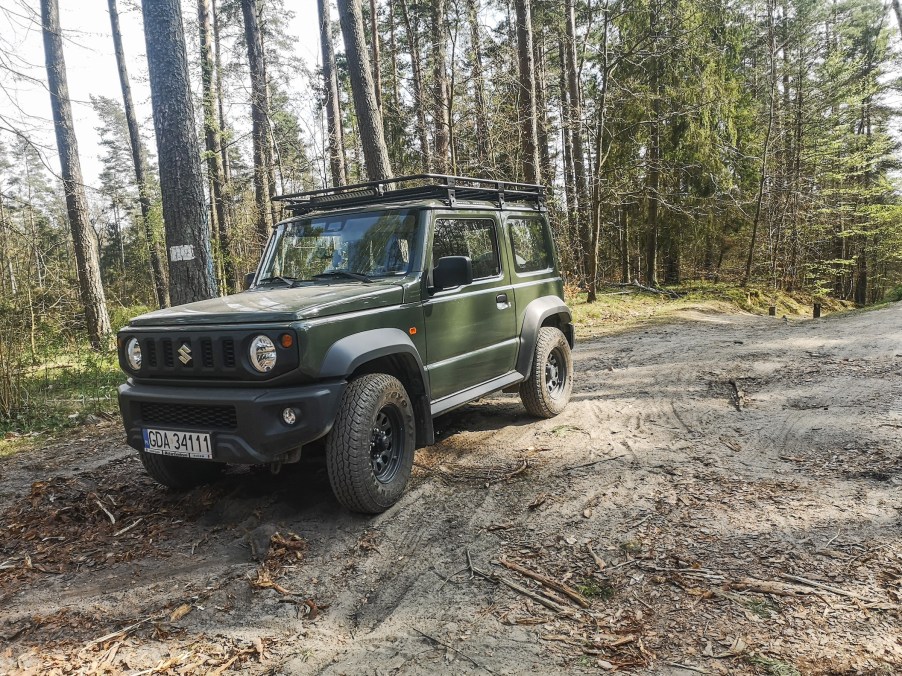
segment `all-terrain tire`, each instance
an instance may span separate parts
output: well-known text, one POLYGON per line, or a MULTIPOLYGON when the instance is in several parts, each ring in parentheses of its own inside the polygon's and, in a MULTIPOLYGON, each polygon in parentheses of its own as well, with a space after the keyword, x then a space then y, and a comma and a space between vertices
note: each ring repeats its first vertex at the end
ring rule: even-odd
POLYGON ((563 333, 557 327, 541 327, 539 334, 529 378, 520 384, 520 397, 526 409, 531 415, 542 418, 551 418, 561 413, 569 401, 572 389, 573 367, 570 347, 563 333))
POLYGON ((387 374, 366 374, 350 382, 344 391, 333 427, 326 440, 326 461, 329 481, 336 498, 349 510, 362 513, 375 514, 383 512, 399 500, 405 488, 411 473, 415 450, 415 421, 412 403, 406 390, 399 380, 387 374))
POLYGON ((225 467, 224 463, 188 458, 183 458, 150 453, 140 450, 139 453, 141 461, 149 475, 160 484, 175 490, 185 490, 214 481, 221 473, 225 467))

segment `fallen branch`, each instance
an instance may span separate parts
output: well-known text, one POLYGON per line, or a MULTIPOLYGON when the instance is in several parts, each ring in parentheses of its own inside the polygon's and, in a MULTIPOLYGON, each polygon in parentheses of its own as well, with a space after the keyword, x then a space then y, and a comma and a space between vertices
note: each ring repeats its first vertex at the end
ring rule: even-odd
POLYGON ((502 557, 498 561, 505 567, 537 581, 553 590, 563 594, 578 604, 581 608, 589 608, 591 604, 582 594, 567 585, 520 565, 509 561, 502 557))
POLYGON ((113 536, 116 537, 120 536, 124 534, 132 529, 136 526, 143 521, 143 517, 137 519, 134 523, 114 533, 113 536))
POLYGON ((492 674, 498 674, 488 667, 478 662, 460 650, 430 635, 425 633, 414 627, 411 627, 414 631, 435 644, 443 647, 456 653, 468 661, 475 666, 492 674))
POLYGON ((537 602, 556 613, 569 615, 573 613, 572 610, 526 588, 503 576, 494 574, 488 573, 479 569, 474 566, 468 550, 467 551, 468 565, 472 573, 497 584, 502 584, 519 593, 537 602))
POLYGON ((880 603, 869 597, 864 596, 855 592, 848 591, 843 589, 824 584, 816 581, 801 577, 783 573, 779 573, 780 577, 793 581, 812 588, 832 593, 844 597, 857 599, 869 603, 880 603))
POLYGON ((116 521, 114 516, 103 504, 99 499, 95 499, 96 503, 110 519, 112 524, 115 525, 116 521))
POLYGON ((706 670, 702 668, 684 664, 673 662, 664 662, 665 665, 698 673, 702 674, 706 674, 711 673, 706 670))
POLYGON ((563 472, 568 472, 593 466, 602 463, 615 460, 620 458, 625 457, 626 454, 621 454, 619 455, 613 456, 582 464, 571 466, 564 468, 563 472))
POLYGON ((598 555, 596 553, 592 547, 590 542, 586 544, 587 548, 590 554, 597 566, 600 572, 604 573, 606 566, 604 560, 598 555))
POLYGON ((745 397, 743 392, 735 380, 730 380, 729 383, 733 389, 733 402, 738 412, 742 412, 745 401, 745 397))

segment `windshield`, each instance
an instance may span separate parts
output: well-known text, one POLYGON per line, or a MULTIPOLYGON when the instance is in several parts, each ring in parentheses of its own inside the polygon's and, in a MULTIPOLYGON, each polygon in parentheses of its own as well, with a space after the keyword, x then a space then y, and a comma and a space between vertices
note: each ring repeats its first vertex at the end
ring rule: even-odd
POLYGON ((417 213, 413 211, 384 211, 321 216, 290 222, 278 226, 256 283, 279 281, 284 283, 335 278, 343 280, 356 279, 366 281, 370 278, 402 276, 410 271, 418 233, 417 213))

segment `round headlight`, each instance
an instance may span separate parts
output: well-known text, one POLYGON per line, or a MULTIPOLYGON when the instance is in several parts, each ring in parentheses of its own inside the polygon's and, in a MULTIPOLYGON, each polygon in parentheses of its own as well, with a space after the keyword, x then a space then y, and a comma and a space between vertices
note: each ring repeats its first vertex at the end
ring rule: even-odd
POLYGON ((249 352, 250 361, 253 367, 258 371, 262 373, 271 371, 275 365, 277 358, 276 348, 274 342, 268 337, 264 335, 257 335, 251 342, 249 352))
POLYGON ((135 371, 139 371, 142 364, 142 355, 140 345, 137 338, 132 337, 126 342, 125 351, 126 360, 130 368, 135 371))

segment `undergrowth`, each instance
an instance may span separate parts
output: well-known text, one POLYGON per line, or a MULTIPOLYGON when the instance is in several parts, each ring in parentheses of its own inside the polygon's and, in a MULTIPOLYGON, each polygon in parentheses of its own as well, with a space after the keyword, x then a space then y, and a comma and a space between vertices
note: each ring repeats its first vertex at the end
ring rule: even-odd
MULTIPOLYGON (((7 314, 0 323, 0 455, 14 451, 36 434, 51 433, 82 423, 88 415, 111 415, 117 412, 116 388, 124 379, 112 344, 105 350, 93 350, 83 338, 72 335, 46 322, 35 327, 33 332, 30 326, 7 314)), ((147 308, 119 308, 111 318, 114 331, 126 323, 131 316, 145 312, 147 308)))
POLYGON ((610 286, 599 289, 596 301, 589 304, 585 293, 568 294, 568 301, 571 307, 578 333, 584 338, 629 328, 636 325, 670 320, 674 314, 688 310, 716 313, 733 313, 744 312, 767 316, 772 306, 776 318, 812 318, 814 302, 820 303, 822 316, 853 308, 852 304, 827 297, 818 297, 805 292, 788 293, 755 286, 741 287, 735 284, 692 281, 666 288, 679 296, 675 297, 645 291, 629 286, 610 286))

